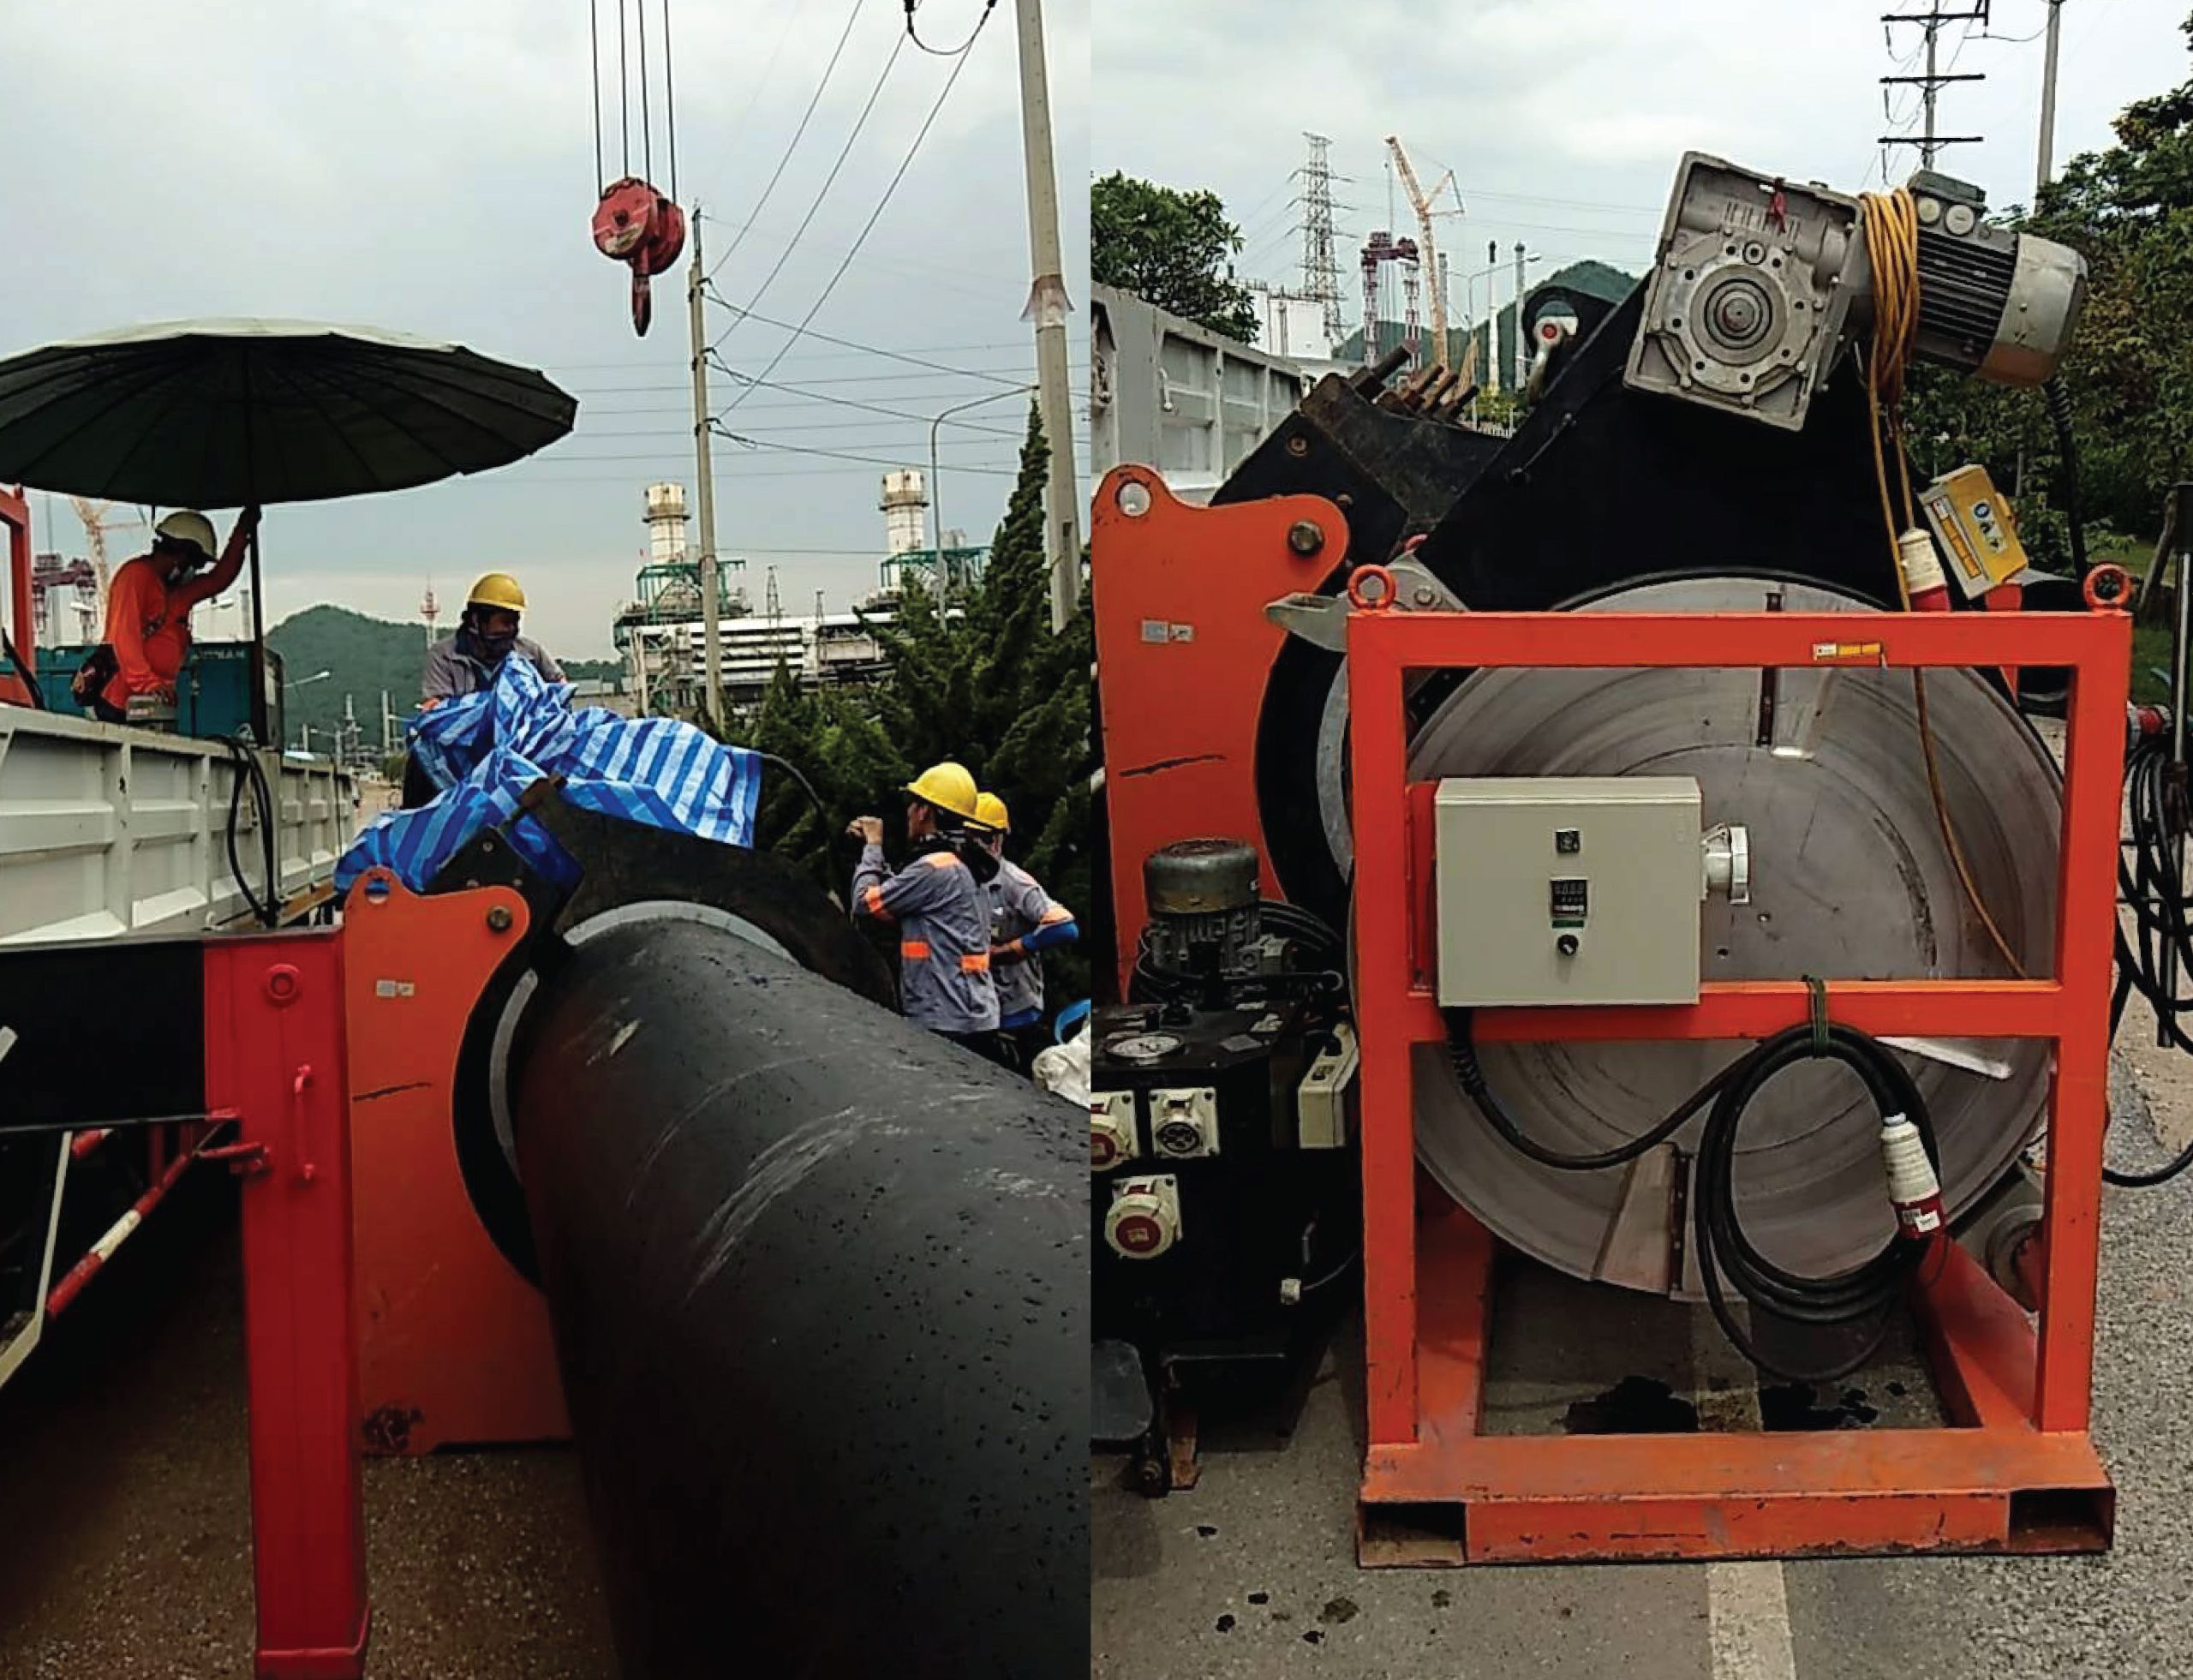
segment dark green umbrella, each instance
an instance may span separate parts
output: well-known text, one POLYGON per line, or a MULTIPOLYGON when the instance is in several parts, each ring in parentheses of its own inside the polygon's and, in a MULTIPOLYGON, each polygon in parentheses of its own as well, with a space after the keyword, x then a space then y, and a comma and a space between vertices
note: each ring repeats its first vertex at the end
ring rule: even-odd
POLYGON ((0 480, 87 497, 144 504, 218 507, 325 499, 403 488, 507 465, 566 435, 575 421, 577 401, 537 371, 497 362, 460 347, 362 328, 282 320, 234 320, 156 324, 51 345, 0 362, 0 480))
MULTIPOLYGON (((57 344, 0 362, 0 481, 98 499, 200 508, 319 500, 404 488, 505 466, 566 435, 576 420, 577 401, 537 371, 494 361, 460 347, 370 329, 248 318, 156 324, 57 344)), ((259 545, 254 534, 250 549, 254 646, 264 648, 259 545)), ((263 673, 254 685, 254 727, 265 736, 263 673)))

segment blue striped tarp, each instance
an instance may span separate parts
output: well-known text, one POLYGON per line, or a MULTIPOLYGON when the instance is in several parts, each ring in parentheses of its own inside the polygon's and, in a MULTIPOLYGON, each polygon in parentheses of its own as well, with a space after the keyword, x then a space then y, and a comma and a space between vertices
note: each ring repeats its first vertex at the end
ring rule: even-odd
POLYGON ((338 863, 335 884, 344 892, 368 868, 388 867, 412 890, 422 890, 443 864, 484 826, 508 824, 511 843, 529 865, 564 885, 576 879, 577 866, 530 816, 518 816, 523 792, 544 775, 562 775, 566 802, 615 817, 734 846, 750 846, 760 788, 761 761, 750 751, 719 744, 692 725, 664 718, 624 720, 601 708, 571 708, 569 685, 548 683, 529 660, 507 659, 492 690, 449 702, 409 721, 406 735, 413 756, 442 792, 425 807, 384 814, 360 834, 338 863))

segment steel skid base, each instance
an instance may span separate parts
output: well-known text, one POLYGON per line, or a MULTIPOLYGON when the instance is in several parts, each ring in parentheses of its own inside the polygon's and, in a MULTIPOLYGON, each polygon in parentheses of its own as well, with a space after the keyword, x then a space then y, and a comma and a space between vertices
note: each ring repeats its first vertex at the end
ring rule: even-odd
MULTIPOLYGON (((1354 798, 1356 954, 1361 1061, 1367 1428, 1359 1547, 1365 1564, 1707 1558, 1916 1551, 2081 1551, 2107 1548, 2114 1495, 2088 1434, 2118 850, 2130 625, 2121 613, 1592 615, 1397 612, 1377 598, 1347 622, 1354 798), (1921 1264, 1918 1300, 1947 1426, 1810 1432, 1489 1437, 1482 1433, 1493 1240, 1442 1196, 1420 1204, 1413 1147, 1418 1048, 1446 1046, 1446 1026, 1432 987, 1432 784, 1408 781, 1403 684, 1412 670, 1513 667, 1804 668, 1846 662, 1892 668, 2065 666, 2071 669, 2053 963, 2047 976, 2020 980, 1826 978, 1828 1013, 1868 1034, 2045 1039, 2053 1049, 2037 1327, 1951 1242, 1921 1264)), ((1486 1009, 1475 1023, 1483 1041, 1764 1038, 1807 1019, 1809 989, 1791 980, 1706 983, 1695 1005, 1486 1009)))
POLYGON ((2041 1432, 2029 1420, 2037 1341, 2024 1314, 1953 1241, 1941 1241, 1912 1305, 1924 1326, 1939 1398, 1956 1427, 1804 1432, 1524 1436, 1481 1434, 1496 1242, 1468 1213, 1449 1204, 1418 1217, 1417 1425, 1414 1441, 1371 1444, 1359 1502, 1358 1557, 1363 1567, 1417 1567, 1496 1563, 1667 1560, 1937 1551, 2071 1552, 2106 1551, 2113 1526, 2114 1491, 2085 1431, 2041 1432))

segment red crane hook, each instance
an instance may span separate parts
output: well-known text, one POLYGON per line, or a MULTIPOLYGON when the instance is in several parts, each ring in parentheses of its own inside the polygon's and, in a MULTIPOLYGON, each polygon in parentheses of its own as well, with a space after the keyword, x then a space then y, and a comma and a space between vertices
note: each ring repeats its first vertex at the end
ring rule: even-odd
POLYGON ((645 336, 651 320, 650 278, 668 271, 682 253, 685 238, 685 219, 682 208, 648 182, 629 176, 611 183, 601 194, 592 219, 593 241, 603 254, 628 266, 632 272, 631 311, 636 334, 645 336))

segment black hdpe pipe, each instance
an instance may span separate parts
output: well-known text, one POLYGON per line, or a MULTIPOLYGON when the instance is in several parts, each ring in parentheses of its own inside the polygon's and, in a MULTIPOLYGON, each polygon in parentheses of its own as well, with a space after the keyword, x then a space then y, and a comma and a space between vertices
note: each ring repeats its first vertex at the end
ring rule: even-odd
POLYGON ((575 947, 543 981, 511 1059, 516 1146, 624 1672, 633 1680, 735 1676, 1050 1677, 1085 1673, 1088 1663, 1086 1145, 1073 1108, 720 926, 652 918, 610 928, 575 947))

